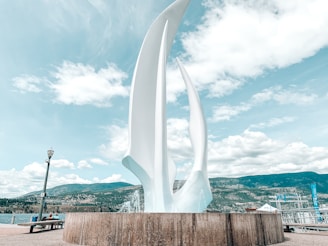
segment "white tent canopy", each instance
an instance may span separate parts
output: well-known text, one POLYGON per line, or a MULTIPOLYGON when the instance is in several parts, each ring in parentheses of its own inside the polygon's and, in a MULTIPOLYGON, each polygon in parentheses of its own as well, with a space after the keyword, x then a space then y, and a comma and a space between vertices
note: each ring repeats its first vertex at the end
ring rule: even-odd
POLYGON ((255 210, 262 212, 260 211, 265 212, 270 212, 274 213, 278 211, 278 209, 274 207, 273 207, 270 205, 266 203, 267 204, 265 204, 261 207, 255 210))

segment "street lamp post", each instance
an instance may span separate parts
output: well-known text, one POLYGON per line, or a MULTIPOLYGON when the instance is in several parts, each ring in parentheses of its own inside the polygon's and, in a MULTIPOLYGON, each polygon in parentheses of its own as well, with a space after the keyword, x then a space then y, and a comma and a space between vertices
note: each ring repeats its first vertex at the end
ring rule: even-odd
POLYGON ((54 153, 54 150, 50 149, 47 152, 48 156, 48 160, 46 160, 47 164, 47 169, 44 183, 43 192, 41 194, 41 198, 40 209, 38 219, 38 221, 41 221, 45 198, 46 196, 46 189, 48 176, 50 164, 50 160, 52 157, 54 153))

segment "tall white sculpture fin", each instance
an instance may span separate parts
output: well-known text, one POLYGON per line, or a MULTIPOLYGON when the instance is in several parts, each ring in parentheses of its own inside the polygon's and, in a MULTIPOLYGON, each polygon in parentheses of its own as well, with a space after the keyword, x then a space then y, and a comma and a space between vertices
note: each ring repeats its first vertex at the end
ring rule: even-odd
POLYGON ((212 199, 212 195, 207 175, 207 131, 205 119, 197 91, 195 89, 185 69, 179 60, 177 58, 177 62, 187 89, 190 108, 190 120, 189 131, 194 154, 194 164, 191 172, 183 187, 174 194, 174 202, 175 206, 178 211, 199 212, 204 211, 212 199))
POLYGON ((194 165, 189 177, 181 189, 173 194, 173 185, 175 177, 175 165, 168 156, 167 149, 166 94, 166 62, 174 37, 183 14, 190 0, 177 0, 161 13, 151 26, 144 39, 137 61, 132 81, 130 100, 129 123, 129 144, 127 154, 121 162, 137 176, 143 185, 145 203, 144 212, 200 212, 204 210, 211 200, 212 196, 207 175, 207 132, 205 120, 198 95, 187 73, 178 60, 178 64, 187 88, 190 107, 190 133, 191 141, 194 152, 194 165))
POLYGON ((167 34, 168 20, 164 27, 159 54, 157 73, 156 103, 155 106, 155 125, 156 127, 155 132, 154 167, 154 173, 152 182, 153 196, 153 207, 152 212, 160 212, 169 210, 168 206, 172 205, 172 194, 170 190, 169 181, 169 175, 167 155, 167 149, 166 104, 166 52, 167 34))
MULTIPOLYGON (((177 0, 168 7, 158 16, 149 29, 143 42, 137 61, 132 81, 130 100, 129 123, 129 144, 126 156, 122 159, 123 164, 135 174, 142 183, 144 189, 145 203, 145 211, 152 210, 154 197, 152 190, 152 179, 156 178, 155 169, 155 148, 158 148, 155 143, 156 127, 155 122, 158 69, 151 69, 158 67, 161 46, 162 36, 165 25, 168 19, 167 28, 166 57, 168 56, 174 38, 181 19, 190 1, 191 0, 177 0)), ((172 180, 172 174, 168 177, 172 180)), ((174 182, 170 179, 170 183, 174 182)))

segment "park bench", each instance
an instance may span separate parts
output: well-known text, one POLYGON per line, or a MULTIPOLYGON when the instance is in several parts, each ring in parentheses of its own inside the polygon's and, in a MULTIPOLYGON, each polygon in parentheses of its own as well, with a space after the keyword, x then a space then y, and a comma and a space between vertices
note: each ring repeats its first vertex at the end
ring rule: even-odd
POLYGON ((57 228, 57 226, 61 226, 59 227, 63 228, 64 222, 63 220, 43 220, 45 221, 41 221, 29 222, 17 224, 20 226, 29 226, 30 228, 30 233, 32 233, 35 226, 40 226, 44 227, 49 226, 51 231, 54 227, 57 228))
POLYGON ((291 228, 300 228, 307 229, 305 228, 319 230, 321 229, 324 230, 328 230, 328 224, 323 223, 319 224, 299 223, 283 223, 284 231, 287 232, 291 232, 294 230, 291 228))

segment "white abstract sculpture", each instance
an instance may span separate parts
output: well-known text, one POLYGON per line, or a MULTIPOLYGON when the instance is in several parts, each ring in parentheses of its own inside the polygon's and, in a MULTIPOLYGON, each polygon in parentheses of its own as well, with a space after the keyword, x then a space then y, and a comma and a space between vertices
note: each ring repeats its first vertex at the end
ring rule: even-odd
POLYGON ((122 161, 123 165, 129 169, 136 175, 143 185, 145 202, 144 207, 144 212, 203 212, 212 200, 212 195, 207 174, 207 133, 206 124, 198 95, 187 73, 179 60, 177 62, 187 89, 190 107, 190 133, 191 141, 194 152, 194 164, 190 175, 183 186, 177 191, 173 193, 173 185, 175 178, 176 166, 167 154, 167 134, 166 111, 166 61, 179 24, 190 0, 176 0, 158 16, 149 29, 143 42, 134 71, 130 99, 129 124, 129 144, 127 153, 122 161))

